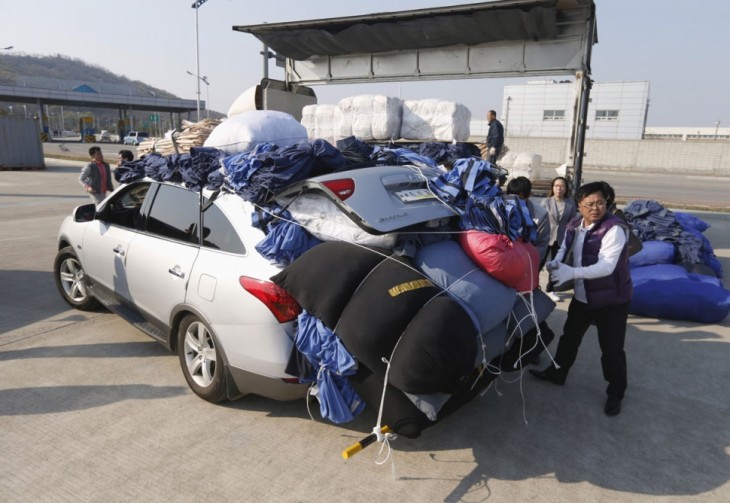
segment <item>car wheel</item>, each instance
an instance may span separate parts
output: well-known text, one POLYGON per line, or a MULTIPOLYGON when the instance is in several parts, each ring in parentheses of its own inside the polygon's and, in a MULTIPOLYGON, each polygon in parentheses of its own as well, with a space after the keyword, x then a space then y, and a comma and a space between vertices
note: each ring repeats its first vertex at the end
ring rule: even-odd
POLYGON ((74 252, 72 247, 68 246, 60 250, 56 256, 54 263, 54 276, 55 282, 60 293, 64 300, 71 306, 80 310, 91 310, 95 308, 99 305, 98 301, 90 294, 84 271, 74 252))
POLYGON ((182 321, 178 330, 178 342, 177 346, 179 358, 183 373, 190 387, 198 396, 212 403, 220 402, 226 398, 224 369, 220 352, 217 347, 211 329, 194 315, 188 315, 182 321))

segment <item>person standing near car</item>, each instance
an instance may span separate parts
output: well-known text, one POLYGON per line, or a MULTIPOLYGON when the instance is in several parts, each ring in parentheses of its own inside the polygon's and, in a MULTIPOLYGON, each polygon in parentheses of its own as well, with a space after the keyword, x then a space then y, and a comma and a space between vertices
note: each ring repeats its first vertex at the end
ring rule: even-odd
POLYGON ((528 178, 523 176, 519 176, 509 181, 507 185, 506 193, 509 195, 516 195, 520 200, 524 201, 536 227, 536 235, 535 239, 532 243, 535 247, 538 253, 540 261, 539 263, 541 268, 547 255, 549 241, 551 234, 550 220, 547 212, 545 208, 531 200, 532 184, 528 178))
POLYGON ((504 143, 504 129, 501 123, 496 118, 496 110, 490 110, 487 115, 487 119, 489 127, 486 142, 488 161, 494 165, 502 150, 504 143))
POLYGON ((574 295, 569 305, 567 317, 554 359, 554 363, 542 370, 530 370, 531 374, 540 379, 563 386, 574 362, 584 335, 591 325, 595 323, 601 354, 601 363, 604 379, 609 383, 606 390, 607 398, 604 407, 605 415, 612 416, 619 414, 627 385, 627 369, 624 345, 629 309, 633 288, 629 267, 629 230, 623 221, 606 210, 613 190, 606 182, 594 182, 581 186, 576 193, 576 200, 580 214, 567 225, 564 239, 554 260, 547 263, 551 278, 557 286, 574 281, 574 295))
POLYGON ((89 154, 92 160, 82 170, 79 179, 79 181, 96 205, 100 203, 113 188, 110 165, 105 162, 101 148, 97 146, 94 146, 89 149, 89 154))
MULTIPOLYGON (((550 235, 548 248, 548 252, 542 260, 555 259, 564 238, 565 232, 567 225, 577 214, 577 209, 575 203, 570 197, 567 181, 565 177, 559 176, 552 180, 550 191, 547 197, 542 200, 541 204, 547 211, 550 223, 550 235)), ((552 281, 548 281, 545 291, 554 302, 558 302, 560 299, 554 291, 554 286, 552 281)))
POLYGON ((132 162, 134 159, 134 154, 129 150, 123 149, 118 152, 118 156, 117 167, 118 167, 127 162, 132 162))

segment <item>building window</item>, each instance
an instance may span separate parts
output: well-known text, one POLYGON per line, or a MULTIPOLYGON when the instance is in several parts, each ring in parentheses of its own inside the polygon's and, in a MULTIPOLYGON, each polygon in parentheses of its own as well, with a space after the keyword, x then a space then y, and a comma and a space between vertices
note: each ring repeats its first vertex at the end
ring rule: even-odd
POLYGON ((597 110, 596 113, 596 118, 595 116, 596 121, 614 121, 618 120, 619 112, 618 110, 597 110))
POLYGON ((544 120, 564 120, 565 116, 565 110, 544 110, 543 119, 544 120))

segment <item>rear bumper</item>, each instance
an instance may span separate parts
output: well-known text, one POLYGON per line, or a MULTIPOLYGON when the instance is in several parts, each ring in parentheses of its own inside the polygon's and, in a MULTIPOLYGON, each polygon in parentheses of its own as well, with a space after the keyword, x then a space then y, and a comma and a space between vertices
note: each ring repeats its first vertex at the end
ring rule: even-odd
POLYGON ((305 396, 308 386, 307 384, 299 384, 289 383, 277 378, 271 378, 252 373, 245 370, 229 366, 227 370, 239 394, 236 395, 229 390, 228 395, 228 399, 234 399, 247 394, 254 394, 275 400, 282 401, 296 400, 305 396))

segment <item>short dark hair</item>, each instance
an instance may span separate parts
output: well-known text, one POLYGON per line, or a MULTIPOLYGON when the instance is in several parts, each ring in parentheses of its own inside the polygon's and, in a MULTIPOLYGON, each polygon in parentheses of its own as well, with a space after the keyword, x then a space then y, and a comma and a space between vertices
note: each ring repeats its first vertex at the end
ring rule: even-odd
POLYGON ((121 159, 125 162, 129 162, 134 160, 134 156, 132 152, 129 150, 121 150, 117 153, 123 158, 121 159))
POLYGON ((494 115, 496 118, 496 111, 494 110, 489 110, 488 114, 494 115))
POLYGON ((89 148, 89 156, 92 157, 98 152, 101 152, 101 148, 98 146, 91 146, 93 147, 89 148))
POLYGON ((592 182, 581 186, 576 190, 575 199, 578 204, 589 195, 600 192, 606 201, 608 207, 612 204, 615 198, 615 193, 612 187, 607 182, 601 181, 596 182, 592 182))
POLYGON ((523 176, 519 176, 510 180, 508 183, 506 192, 509 194, 515 194, 521 198, 526 199, 530 197, 532 188, 532 184, 528 178, 523 176))

